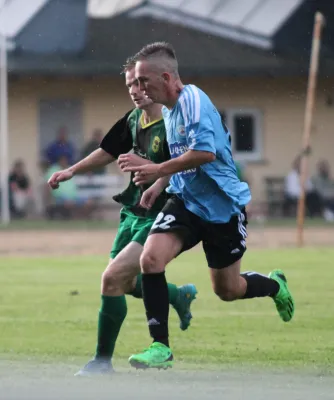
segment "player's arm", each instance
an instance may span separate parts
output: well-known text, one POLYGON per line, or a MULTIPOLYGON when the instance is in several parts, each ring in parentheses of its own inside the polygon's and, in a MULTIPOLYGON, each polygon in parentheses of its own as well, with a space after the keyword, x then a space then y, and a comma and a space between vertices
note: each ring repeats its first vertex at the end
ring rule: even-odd
POLYGON ((124 171, 135 171, 134 182, 139 185, 155 181, 160 178, 165 177, 169 177, 175 173, 190 169, 195 168, 207 163, 211 162, 215 160, 215 154, 211 152, 207 151, 192 150, 188 150, 182 155, 176 158, 160 164, 155 164, 131 167, 124 168, 124 171))
POLYGON ((110 155, 115 161, 121 154, 129 152, 132 149, 133 143, 131 132, 128 125, 128 117, 131 111, 126 114, 119 120, 115 124, 104 137, 100 145, 100 148, 110 155))
POLYGON ((190 169, 196 168, 204 164, 214 161, 216 157, 214 153, 208 151, 194 150, 188 150, 182 155, 176 158, 160 164, 159 163, 158 174, 161 177, 172 175, 176 173, 190 169))
POLYGON ((153 163, 152 161, 141 157, 135 154, 131 153, 125 153, 127 154, 122 154, 119 156, 117 161, 119 166, 123 172, 126 172, 128 167, 136 167, 153 163))
POLYGON ((216 152, 213 127, 207 107, 211 107, 211 104, 207 105, 201 103, 199 94, 195 92, 191 92, 182 99, 182 110, 185 123, 185 127, 188 149, 185 153, 180 156, 155 166, 144 166, 131 170, 136 172, 137 178, 141 177, 145 182, 149 182, 161 177, 173 174, 190 169, 196 168, 204 164, 214 161, 216 157, 216 152))
POLYGON ((67 169, 58 171, 53 174, 48 181, 49 186, 53 189, 57 189, 59 187, 59 183, 69 180, 76 174, 88 172, 93 170, 96 168, 104 166, 115 160, 110 154, 106 153, 103 149, 99 148, 77 163, 67 169))
MULTIPOLYGON (((169 184, 169 182, 171 175, 169 175, 164 177, 160 178, 153 183, 147 190, 143 192, 140 202, 140 206, 147 209, 150 209, 153 205, 155 201, 163 191, 169 184)), ((140 180, 136 181, 136 177, 135 179, 136 185, 140 185, 140 180)))
POLYGON ((98 167, 105 166, 114 161, 121 153, 130 151, 132 147, 132 136, 128 129, 127 122, 128 116, 131 111, 130 111, 113 126, 105 136, 100 144, 100 148, 96 150, 82 160, 67 169, 55 172, 48 181, 49 186, 53 189, 57 189, 60 183, 71 179, 74 175, 91 171, 98 167))
POLYGON ((86 157, 80 161, 69 168, 73 176, 77 174, 85 173, 99 167, 105 166, 114 161, 115 159, 113 156, 106 152, 102 148, 98 148, 98 149, 94 151, 86 157))

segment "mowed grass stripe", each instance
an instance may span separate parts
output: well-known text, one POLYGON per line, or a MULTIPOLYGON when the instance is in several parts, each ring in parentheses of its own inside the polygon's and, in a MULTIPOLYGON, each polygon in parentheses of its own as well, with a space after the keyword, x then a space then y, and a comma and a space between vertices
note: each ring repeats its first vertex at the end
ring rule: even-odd
MULTIPOLYGON (((198 286, 199 295, 193 306, 194 319, 188 331, 180 332, 175 311, 170 309, 170 328, 171 344, 177 360, 190 364, 219 366, 246 364, 274 367, 278 366, 309 367, 319 366, 331 369, 334 363, 334 313, 333 309, 334 293, 332 288, 334 250, 326 248, 321 249, 255 250, 248 251, 243 262, 243 270, 255 270, 265 274, 275 268, 283 268, 294 296, 296 311, 293 321, 289 323, 281 322, 272 299, 260 299, 223 303, 212 292, 204 256, 201 252, 189 252, 176 259, 168 269, 167 276, 170 281, 179 284, 193 282, 198 286)), ((107 257, 103 257, 7 258, 0 258, 1 271, 0 290, 0 353, 4 358, 32 356, 50 360, 89 357, 93 356, 95 348, 97 315, 100 304, 100 277, 107 261, 107 257), (77 290, 79 295, 70 295, 77 290)), ((123 362, 134 352, 141 350, 150 343, 142 301, 128 297, 128 314, 116 349, 115 362, 123 362)))

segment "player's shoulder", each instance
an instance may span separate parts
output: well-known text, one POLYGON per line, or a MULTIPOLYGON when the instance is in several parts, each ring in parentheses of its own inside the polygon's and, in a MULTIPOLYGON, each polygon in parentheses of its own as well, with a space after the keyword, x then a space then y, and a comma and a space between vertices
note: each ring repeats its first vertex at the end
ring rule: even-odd
POLYGON ((165 124, 163 116, 161 119, 156 122, 156 126, 160 129, 164 129, 165 131, 165 124))
POLYGON ((135 108, 133 109, 126 114, 128 116, 126 117, 128 121, 131 120, 138 120, 141 116, 142 112, 143 111, 137 108, 135 108))
POLYGON ((190 84, 189 85, 185 85, 180 95, 178 100, 181 111, 185 119, 188 119, 193 122, 199 122, 200 115, 202 110, 206 107, 208 103, 212 103, 209 98, 204 91, 194 85, 190 84))
POLYGON ((197 103, 209 100, 209 98, 206 94, 205 92, 195 85, 191 84, 187 84, 189 85, 185 85, 180 95, 179 100, 183 101, 188 102, 197 103))

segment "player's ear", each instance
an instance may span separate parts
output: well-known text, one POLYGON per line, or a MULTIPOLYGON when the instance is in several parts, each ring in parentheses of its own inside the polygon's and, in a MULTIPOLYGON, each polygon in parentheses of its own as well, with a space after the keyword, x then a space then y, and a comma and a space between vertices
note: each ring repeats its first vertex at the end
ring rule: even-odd
POLYGON ((170 74, 166 72, 162 73, 162 78, 165 83, 169 83, 170 81, 170 74))

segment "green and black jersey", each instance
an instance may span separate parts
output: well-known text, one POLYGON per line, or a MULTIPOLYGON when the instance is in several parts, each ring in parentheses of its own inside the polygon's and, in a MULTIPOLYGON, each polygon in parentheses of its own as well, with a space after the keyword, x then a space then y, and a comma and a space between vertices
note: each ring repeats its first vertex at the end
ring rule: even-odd
MULTIPOLYGON (((115 124, 105 136, 100 145, 102 149, 117 159, 119 155, 127 153, 132 150, 137 155, 158 164, 170 159, 170 155, 166 137, 166 133, 163 118, 144 125, 143 120, 142 110, 134 109, 128 113, 115 124)), ((121 193, 113 197, 115 201, 121 204, 136 215, 151 217, 155 217, 163 207, 169 195, 164 191, 157 199, 151 210, 146 210, 138 206, 142 194, 151 184, 138 187, 133 183, 133 173, 131 175, 129 186, 121 193)))

